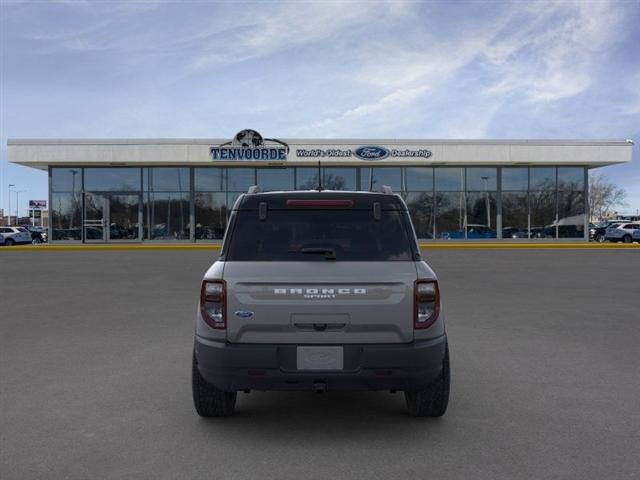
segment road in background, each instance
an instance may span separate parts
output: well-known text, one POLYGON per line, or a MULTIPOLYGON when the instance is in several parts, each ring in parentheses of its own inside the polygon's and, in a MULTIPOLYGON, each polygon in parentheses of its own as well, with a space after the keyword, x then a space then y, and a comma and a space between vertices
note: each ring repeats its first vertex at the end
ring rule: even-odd
POLYGON ((17 251, 0 255, 0 335, 0 476, 3 480, 33 478, 210 478, 239 479, 423 478, 498 479, 533 478, 617 479, 636 478, 640 467, 638 452, 640 341, 639 251, 514 251, 438 250, 425 253, 441 280, 452 358, 452 394, 449 410, 442 420, 415 419, 407 415, 402 394, 376 393, 239 393, 237 413, 233 418, 204 420, 196 416, 191 403, 190 380, 192 335, 200 279, 215 255, 206 251, 17 251))

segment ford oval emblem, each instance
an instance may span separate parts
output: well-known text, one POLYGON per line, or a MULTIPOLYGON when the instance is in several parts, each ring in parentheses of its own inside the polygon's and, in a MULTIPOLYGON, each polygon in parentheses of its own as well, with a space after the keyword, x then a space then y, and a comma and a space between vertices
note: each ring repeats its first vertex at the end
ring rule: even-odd
POLYGON ((254 312, 250 311, 236 311, 235 314, 237 317, 242 318, 250 318, 254 316, 254 312))
POLYGON ((389 156, 389 152, 386 148, 378 146, 363 146, 358 148, 354 151, 355 155, 360 158, 366 160, 378 160, 383 159, 389 156))

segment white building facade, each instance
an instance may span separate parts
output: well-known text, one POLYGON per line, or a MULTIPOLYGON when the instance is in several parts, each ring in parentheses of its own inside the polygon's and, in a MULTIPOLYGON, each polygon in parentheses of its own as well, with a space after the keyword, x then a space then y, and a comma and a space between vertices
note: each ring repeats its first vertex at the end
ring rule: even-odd
POLYGON ((315 189, 376 191, 386 184, 405 199, 420 240, 534 240, 539 241, 588 240, 588 169, 631 161, 633 143, 629 140, 410 140, 379 139, 269 139, 252 130, 242 130, 232 139, 14 139, 8 142, 9 161, 49 172, 50 237, 53 242, 151 242, 155 241, 216 242, 221 241, 230 209, 238 196, 256 184, 262 191, 315 189))

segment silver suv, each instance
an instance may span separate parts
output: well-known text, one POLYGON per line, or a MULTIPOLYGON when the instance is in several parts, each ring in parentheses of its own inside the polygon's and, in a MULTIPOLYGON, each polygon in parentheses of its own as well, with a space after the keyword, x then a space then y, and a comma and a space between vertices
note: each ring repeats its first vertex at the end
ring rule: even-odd
POLYGON ((4 245, 8 246, 24 244, 27 244, 32 242, 31 234, 23 227, 9 226, 4 227, 0 227, 0 232, 4 239, 4 245))
POLYGON ((625 243, 631 243, 633 240, 633 234, 635 231, 640 229, 640 223, 629 222, 625 222, 617 225, 608 227, 606 231, 605 240, 613 242, 621 241, 625 243))
POLYGON ((233 413, 238 391, 263 390, 377 390, 404 391, 408 410, 415 416, 441 417, 447 408, 450 380, 448 347, 437 277, 421 256, 405 202, 387 188, 381 193, 323 191, 302 191, 259 193, 253 188, 237 200, 232 210, 219 259, 210 267, 203 279, 197 313, 192 375, 193 398, 197 413, 202 416, 225 416, 233 413))

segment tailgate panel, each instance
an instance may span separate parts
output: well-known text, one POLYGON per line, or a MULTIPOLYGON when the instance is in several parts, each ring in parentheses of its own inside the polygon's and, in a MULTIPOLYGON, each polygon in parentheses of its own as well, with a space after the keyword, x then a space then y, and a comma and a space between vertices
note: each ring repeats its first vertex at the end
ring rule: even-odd
POLYGON ((405 343, 413 340, 413 285, 416 278, 414 262, 315 262, 311 264, 304 262, 228 262, 225 266, 224 277, 227 283, 227 338, 229 342, 250 343, 341 344, 346 343, 405 343))

